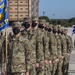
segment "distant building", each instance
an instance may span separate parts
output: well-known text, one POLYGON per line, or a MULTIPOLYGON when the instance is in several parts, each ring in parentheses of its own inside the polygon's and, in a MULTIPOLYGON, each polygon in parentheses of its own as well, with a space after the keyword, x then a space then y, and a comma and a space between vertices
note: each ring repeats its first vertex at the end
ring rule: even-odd
POLYGON ((38 15, 39 9, 38 11, 39 0, 8 0, 8 5, 9 17, 9 21, 19 21, 23 20, 24 17, 38 17, 38 15))

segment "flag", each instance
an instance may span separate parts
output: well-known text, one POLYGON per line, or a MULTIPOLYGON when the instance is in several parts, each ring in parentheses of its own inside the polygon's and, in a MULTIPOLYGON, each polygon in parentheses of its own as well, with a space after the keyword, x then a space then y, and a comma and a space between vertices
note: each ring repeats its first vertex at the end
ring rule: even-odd
POLYGON ((8 0, 0 0, 0 31, 4 29, 9 26, 8 21, 8 0))
POLYGON ((72 35, 75 34, 75 25, 74 28, 72 31, 72 35))

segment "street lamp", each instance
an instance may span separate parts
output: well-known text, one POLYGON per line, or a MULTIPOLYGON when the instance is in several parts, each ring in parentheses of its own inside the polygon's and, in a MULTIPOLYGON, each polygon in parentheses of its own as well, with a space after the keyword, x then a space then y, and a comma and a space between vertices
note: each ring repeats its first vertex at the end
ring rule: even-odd
POLYGON ((56 14, 53 14, 53 20, 55 15, 56 14))
POLYGON ((62 20, 60 15, 60 20, 62 26, 62 20))
POLYGON ((44 14, 47 12, 43 11, 43 17, 44 15, 44 14))
POLYGON ((54 24, 54 18, 55 14, 53 14, 53 19, 52 24, 54 24))

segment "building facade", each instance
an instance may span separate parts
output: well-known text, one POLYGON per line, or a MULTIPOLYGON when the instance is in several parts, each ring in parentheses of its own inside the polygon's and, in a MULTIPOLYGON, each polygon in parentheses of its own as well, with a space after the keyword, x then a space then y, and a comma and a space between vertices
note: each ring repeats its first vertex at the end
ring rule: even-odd
POLYGON ((39 6, 38 8, 39 4, 39 0, 32 0, 32 17, 34 17, 38 16, 38 13, 36 12, 39 12, 39 6))
POLYGON ((39 1, 37 0, 8 0, 8 7, 9 17, 9 21, 22 21, 24 17, 31 17, 31 18, 35 16, 36 17, 38 17, 38 11, 39 13, 38 9, 39 1))

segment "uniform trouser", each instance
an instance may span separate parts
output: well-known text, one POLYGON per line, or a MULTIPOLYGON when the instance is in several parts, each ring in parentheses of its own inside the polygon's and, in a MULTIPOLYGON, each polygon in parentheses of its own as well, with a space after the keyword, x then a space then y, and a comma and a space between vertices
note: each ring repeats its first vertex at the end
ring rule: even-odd
POLYGON ((49 65, 49 69, 51 73, 51 75, 52 75, 53 64, 51 64, 49 65))
POLYGON ((66 75, 68 74, 69 66, 69 64, 70 56, 67 56, 67 60, 66 67, 67 68, 66 71, 66 75))
POLYGON ((70 56, 68 56, 67 59, 67 71, 69 68, 69 64, 70 56))
POLYGON ((51 75, 51 71, 50 66, 49 64, 45 64, 44 71, 45 72, 44 75, 51 75))
POLYGON ((36 64, 32 65, 30 72, 30 75, 36 75, 36 72, 35 65, 36 64))
POLYGON ((44 75, 44 68, 40 68, 40 67, 36 69, 36 75, 44 75))
POLYGON ((67 71, 67 58, 66 56, 63 60, 63 68, 62 66, 63 75, 66 75, 67 71))
POLYGON ((57 62, 54 62, 52 69, 52 75, 56 75, 57 67, 57 62))
POLYGON ((36 68, 36 75, 44 75, 44 62, 42 62, 41 64, 40 62, 40 67, 36 68))
POLYGON ((57 65, 57 74, 55 75, 63 75, 62 71, 62 67, 63 61, 64 60, 60 59, 57 65))

